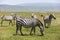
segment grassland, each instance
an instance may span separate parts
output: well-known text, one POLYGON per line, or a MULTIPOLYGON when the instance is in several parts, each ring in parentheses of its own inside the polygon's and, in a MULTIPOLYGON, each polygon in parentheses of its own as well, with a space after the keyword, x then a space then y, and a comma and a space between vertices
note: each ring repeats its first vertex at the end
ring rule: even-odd
MULTIPOLYGON (((28 34, 25 36, 21 36, 19 31, 18 30, 18 35, 14 35, 16 30, 15 24, 14 26, 9 25, 11 26, 8 26, 8 22, 4 21, 6 22, 4 22, 2 27, 0 27, 0 40, 60 40, 60 13, 59 12, 55 12, 55 15, 57 19, 56 20, 52 20, 52 24, 51 24, 50 28, 45 28, 44 30, 44 34, 46 35, 42 36, 37 36, 40 35, 39 29, 40 28, 36 27, 36 35, 32 35, 32 36, 29 35, 30 31, 30 27, 29 29, 25 28, 22 29, 22 31, 24 34, 28 34)), ((31 17, 31 12, 13 12, 19 15, 27 18, 31 17)), ((45 15, 49 15, 51 13, 49 12, 35 12, 35 13, 37 16, 40 21, 41 19, 42 24, 43 22, 43 20, 41 16, 40 17, 41 14, 45 15)), ((10 15, 12 13, 10 12, 0 12, 0 16, 4 14, 6 15, 10 15)), ((1 23, 1 18, 0 21, 1 23)))

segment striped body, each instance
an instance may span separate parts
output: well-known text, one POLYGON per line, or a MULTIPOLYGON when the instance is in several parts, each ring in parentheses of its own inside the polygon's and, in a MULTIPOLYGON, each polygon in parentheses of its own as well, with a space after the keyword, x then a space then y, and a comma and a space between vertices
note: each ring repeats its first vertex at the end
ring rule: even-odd
POLYGON ((35 35, 35 27, 37 27, 37 25, 40 29, 41 35, 43 35, 44 28, 42 23, 40 22, 41 21, 35 18, 21 18, 17 17, 16 20, 16 35, 19 28, 20 30, 21 35, 23 35, 22 30, 21 32, 22 28, 22 27, 27 28, 31 28, 30 34, 30 36, 33 30, 35 35))

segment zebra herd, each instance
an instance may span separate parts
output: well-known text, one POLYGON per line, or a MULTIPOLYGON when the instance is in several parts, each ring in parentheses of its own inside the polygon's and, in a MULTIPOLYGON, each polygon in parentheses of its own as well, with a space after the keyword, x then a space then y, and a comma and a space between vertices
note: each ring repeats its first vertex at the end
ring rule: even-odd
POLYGON ((48 28, 50 26, 52 18, 56 19, 56 18, 53 13, 48 16, 49 17, 42 15, 40 16, 43 17, 44 22, 44 26, 42 23, 33 12, 31 18, 26 18, 19 16, 15 14, 10 16, 2 15, 1 18, 2 22, 1 20, 1 27, 3 23, 3 21, 9 21, 9 25, 12 24, 13 26, 12 21, 13 19, 16 23, 16 36, 18 34, 18 30, 20 30, 21 35, 23 35, 22 31, 22 27, 27 28, 31 28, 30 35, 32 35, 32 30, 34 33, 35 34, 36 27, 39 27, 41 34, 42 37, 44 35, 43 31, 44 33, 44 27, 48 28))

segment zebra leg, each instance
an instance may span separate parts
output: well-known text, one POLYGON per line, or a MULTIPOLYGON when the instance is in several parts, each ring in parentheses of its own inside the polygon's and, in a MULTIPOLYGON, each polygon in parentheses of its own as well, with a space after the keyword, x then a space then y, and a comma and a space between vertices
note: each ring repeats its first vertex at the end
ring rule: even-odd
POLYGON ((11 21, 9 21, 9 26, 11 23, 11 21))
POLYGON ((13 26, 12 19, 11 21, 11 25, 13 26))
POLYGON ((46 25, 46 23, 44 23, 45 28, 47 28, 46 25))
POLYGON ((44 23, 45 28, 48 28, 48 23, 44 23))
POLYGON ((3 19, 1 22, 1 27, 3 23, 3 19))
POLYGON ((32 34, 32 32, 33 28, 32 26, 30 33, 31 36, 32 34))
POLYGON ((20 31, 21 35, 23 35, 22 30, 22 25, 18 26, 20 27, 20 31))
POLYGON ((13 27, 12 19, 11 21, 10 19, 9 24, 10 25, 11 23, 13 27))
POLYGON ((48 23, 48 28, 49 28, 51 23, 48 23))
POLYGON ((44 32, 44 27, 42 26, 38 27, 40 28, 41 36, 43 36, 44 35, 43 30, 44 32))
POLYGON ((18 31, 19 26, 20 25, 16 24, 16 36, 18 31))
POLYGON ((35 34, 35 27, 33 28, 34 30, 34 36, 35 34))

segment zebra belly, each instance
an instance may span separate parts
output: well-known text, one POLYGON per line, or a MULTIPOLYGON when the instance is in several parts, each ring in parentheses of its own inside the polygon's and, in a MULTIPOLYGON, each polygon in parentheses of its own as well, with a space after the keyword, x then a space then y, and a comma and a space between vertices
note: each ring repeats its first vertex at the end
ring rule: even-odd
POLYGON ((27 23, 22 25, 23 26, 26 28, 34 27, 33 26, 33 24, 31 23, 27 23))

